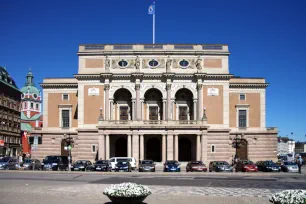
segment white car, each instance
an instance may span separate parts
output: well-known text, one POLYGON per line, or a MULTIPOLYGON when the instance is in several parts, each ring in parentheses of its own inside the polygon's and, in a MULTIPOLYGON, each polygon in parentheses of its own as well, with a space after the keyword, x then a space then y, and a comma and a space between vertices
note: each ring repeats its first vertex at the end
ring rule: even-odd
POLYGON ((115 170, 116 165, 118 162, 119 161, 129 161, 130 164, 132 169, 136 169, 136 162, 135 158, 131 157, 113 157, 109 159, 109 163, 111 164, 112 170, 115 170))

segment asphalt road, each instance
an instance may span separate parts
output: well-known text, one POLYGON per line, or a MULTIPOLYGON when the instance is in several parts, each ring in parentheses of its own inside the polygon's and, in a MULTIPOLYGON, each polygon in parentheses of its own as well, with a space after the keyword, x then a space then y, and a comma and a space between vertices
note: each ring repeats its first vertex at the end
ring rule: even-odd
POLYGON ((284 189, 306 189, 306 176, 295 174, 282 174, 276 173, 266 174, 262 173, 256 174, 234 173, 135 173, 89 173, 75 172, 71 173, 67 172, 46 172, 0 171, 0 204, 15 204, 19 203, 28 204, 51 204, 55 203, 60 204, 80 204, 89 203, 110 204, 109 199, 102 193, 105 188, 112 184, 124 182, 133 182, 146 185, 150 188, 153 194, 146 199, 144 203, 150 203, 167 204, 171 203, 180 204, 189 203, 234 204, 269 204, 268 197, 273 193, 278 192, 284 189))

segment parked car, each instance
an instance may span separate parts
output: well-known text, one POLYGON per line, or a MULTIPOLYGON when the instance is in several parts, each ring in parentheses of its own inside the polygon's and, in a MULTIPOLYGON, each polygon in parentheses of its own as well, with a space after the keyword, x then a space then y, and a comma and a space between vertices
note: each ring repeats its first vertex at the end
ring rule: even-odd
POLYGON ((68 164, 69 166, 68 157, 66 156, 46 156, 41 165, 43 170, 68 170, 68 164))
POLYGON ((117 162, 115 169, 116 172, 131 172, 132 169, 131 166, 130 162, 127 160, 125 161, 121 161, 117 162))
POLYGON ((270 172, 280 172, 281 170, 281 166, 276 164, 272 161, 260 161, 256 163, 257 166, 259 171, 270 172))
POLYGON ((34 164, 34 170, 41 170, 41 162, 39 160, 35 159, 34 160, 32 159, 25 159, 22 164, 21 166, 22 166, 24 170, 33 170, 33 162, 34 164))
POLYGON ((90 161, 86 160, 77 160, 71 167, 71 171, 82 171, 91 170, 92 168, 92 163, 90 161))
POLYGON ((207 171, 207 167, 205 165, 202 161, 192 161, 188 162, 188 163, 186 167, 186 171, 189 172, 197 171, 201 172, 205 172, 207 171))
POLYGON ((179 162, 175 160, 169 160, 165 162, 164 165, 164 170, 162 171, 167 172, 179 172, 181 171, 179 162))
POLYGON ((155 164, 153 160, 143 160, 139 162, 139 172, 155 172, 155 164))
POLYGON ((216 171, 216 172, 220 172, 224 171, 231 172, 233 171, 233 167, 228 164, 228 162, 224 161, 211 161, 209 165, 209 172, 216 171))
POLYGON ((109 163, 111 163, 112 170, 115 170, 116 164, 121 161, 129 161, 130 164, 132 169, 136 169, 136 162, 135 158, 131 157, 112 157, 114 158, 110 158, 109 163))
POLYGON ((248 160, 240 160, 242 161, 238 161, 238 163, 237 163, 235 168, 236 172, 240 171, 245 172, 258 172, 258 168, 252 161, 248 160))
POLYGON ((109 164, 108 160, 97 160, 94 164, 88 167, 88 170, 93 171, 102 171, 107 172, 112 170, 111 167, 110 162, 109 164))
POLYGON ((299 172, 298 167, 298 165, 297 164, 293 162, 285 161, 281 166, 281 170, 284 172, 292 172, 297 173, 299 172))
POLYGON ((16 170, 20 169, 19 160, 17 158, 7 157, 3 157, 0 162, 0 170, 16 170))

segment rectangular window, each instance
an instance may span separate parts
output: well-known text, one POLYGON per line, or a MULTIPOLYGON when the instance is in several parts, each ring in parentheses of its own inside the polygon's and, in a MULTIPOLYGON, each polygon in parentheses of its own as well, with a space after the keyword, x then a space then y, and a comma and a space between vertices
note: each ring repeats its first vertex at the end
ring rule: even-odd
POLYGON ((187 120, 187 107, 179 107, 179 120, 187 120))
POLYGON ((32 102, 31 104, 31 109, 35 108, 34 107, 34 104, 32 102))
POLYGON ((149 120, 158 120, 158 107, 149 107, 149 120))
POLYGON ((39 108, 39 105, 37 103, 36 105, 36 110, 40 109, 39 108))
POLYGON ((240 94, 239 98, 241 99, 239 100, 245 100, 246 98, 245 94, 240 94))
POLYGON ((27 109, 27 102, 24 102, 24 108, 27 109))
POLYGON ((63 94, 62 96, 62 100, 69 100, 69 94, 63 94))
POLYGON ((96 153, 96 145, 92 145, 92 153, 96 153))
POLYGON ((245 110, 239 110, 239 128, 246 128, 247 126, 247 111, 245 110))
POLYGON ((69 114, 70 116, 70 111, 68 110, 62 110, 62 127, 65 128, 69 128, 70 126, 70 119, 69 114))
POLYGON ((128 107, 126 106, 121 106, 120 109, 120 120, 128 120, 128 107))
POLYGON ((215 145, 212 145, 211 148, 211 152, 215 152, 215 145))

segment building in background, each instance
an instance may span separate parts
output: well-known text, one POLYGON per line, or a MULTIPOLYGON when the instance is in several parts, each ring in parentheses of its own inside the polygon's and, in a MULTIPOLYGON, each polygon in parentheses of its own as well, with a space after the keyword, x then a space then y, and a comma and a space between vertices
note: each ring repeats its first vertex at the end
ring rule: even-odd
POLYGON ((296 154, 305 153, 306 151, 306 142, 296 142, 295 145, 295 152, 296 154))
POLYGON ((289 139, 288 144, 288 150, 289 154, 295 154, 295 141, 293 139, 289 139))
POLYGON ((78 57, 78 73, 70 78, 46 78, 41 85, 43 89, 43 107, 44 125, 41 131, 34 130, 33 134, 42 136, 42 143, 36 152, 37 158, 41 159, 48 155, 68 155, 67 146, 72 145, 72 160, 82 159, 93 160, 97 158, 106 159, 117 156, 131 156, 138 160, 151 159, 157 162, 176 159, 180 161, 201 160, 206 163, 215 160, 222 160, 231 162, 236 152, 236 141, 239 141, 240 147, 237 151, 238 158, 255 161, 262 160, 277 160, 277 128, 266 128, 266 89, 269 85, 264 78, 241 78, 230 73, 229 66, 229 53, 228 45, 186 44, 163 44, 155 45, 149 44, 121 45, 88 44, 79 46, 78 57))
POLYGON ((22 142, 22 146, 23 154, 27 154, 26 155, 31 153, 31 147, 30 143, 33 143, 33 137, 28 133, 30 132, 36 128, 40 129, 42 127, 43 123, 43 117, 41 112, 42 104, 41 92, 40 91, 36 86, 34 82, 34 76, 30 69, 28 73, 26 76, 26 81, 25 86, 21 88, 21 102, 22 100, 21 107, 21 120, 22 142))
POLYGON ((21 149, 20 121, 20 113, 21 93, 17 87, 15 82, 4 67, 0 67, 0 156, 16 156, 20 153, 21 149))
POLYGON ((290 154, 294 156, 295 150, 295 141, 292 139, 287 138, 289 137, 280 137, 282 136, 278 137, 277 152, 278 155, 286 155, 290 154))

